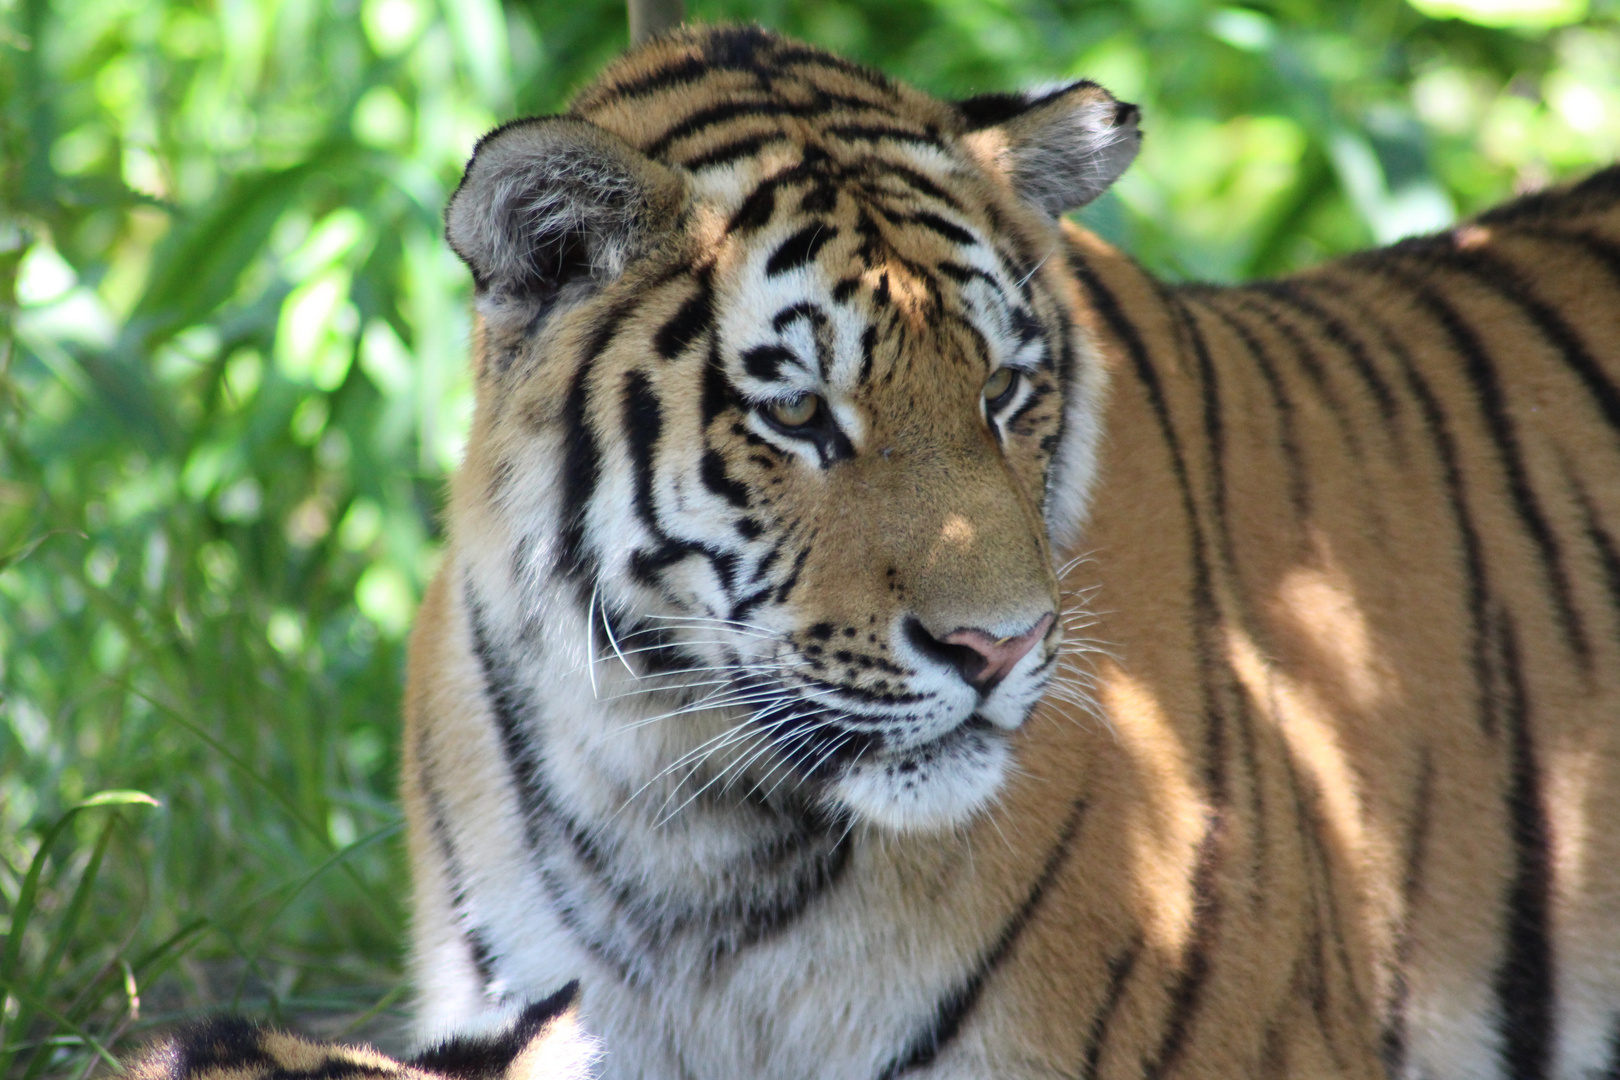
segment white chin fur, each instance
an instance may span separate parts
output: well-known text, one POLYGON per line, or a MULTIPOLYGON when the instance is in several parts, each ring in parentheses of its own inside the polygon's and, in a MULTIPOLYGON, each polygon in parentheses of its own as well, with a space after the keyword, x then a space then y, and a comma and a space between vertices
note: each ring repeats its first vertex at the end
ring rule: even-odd
POLYGON ((829 796, 859 819, 896 831, 927 831, 944 829, 966 822, 994 798, 1003 784, 1010 756, 1006 738, 982 730, 960 729, 931 745, 903 755, 874 755, 851 766, 832 786, 829 796))

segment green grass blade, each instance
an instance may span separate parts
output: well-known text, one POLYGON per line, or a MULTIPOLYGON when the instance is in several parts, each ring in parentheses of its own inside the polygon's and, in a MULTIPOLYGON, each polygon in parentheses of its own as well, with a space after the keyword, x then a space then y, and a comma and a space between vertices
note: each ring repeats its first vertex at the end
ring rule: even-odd
MULTIPOLYGON (((38 1014, 46 1017, 81 1040, 82 1044, 89 1047, 117 1073, 122 1074, 125 1069, 103 1044, 80 1025, 74 1022, 14 983, 0 980, 0 986, 4 986, 23 1005, 38 1014)), ((20 1080, 31 1080, 48 1062, 49 1043, 37 1050, 20 1080)))
MULTIPOLYGON (((126 681, 112 680, 115 684, 143 699, 165 715, 205 742, 273 798, 297 824, 331 852, 336 848, 327 833, 306 817, 301 811, 277 786, 261 775, 210 733, 175 710, 126 681)), ((372 907, 375 914, 386 924, 389 920, 387 910, 371 888, 352 867, 345 863, 341 866, 348 878, 356 885, 372 907)))
POLYGON ((143 792, 128 790, 112 790, 99 793, 69 809, 48 830, 28 869, 15 906, 11 914, 11 925, 7 935, 4 952, 0 954, 0 980, 13 987, 17 986, 22 938, 31 916, 40 878, 52 847, 77 814, 85 810, 104 806, 143 805, 159 806, 158 801, 143 792))
POLYGON ((336 865, 345 861, 353 854, 376 841, 398 833, 403 826, 403 821, 394 821, 357 840, 336 852, 299 880, 264 922, 255 938, 249 955, 245 957, 247 964, 238 982, 232 1005, 234 1009, 240 1000, 249 973, 256 969, 271 930, 281 916, 311 884, 336 865))
POLYGON ((52 947, 34 980, 35 993, 44 996, 55 973, 70 944, 89 897, 111 839, 121 819, 115 812, 108 817, 98 837, 90 859, 81 875, 67 909, 56 926, 52 947))

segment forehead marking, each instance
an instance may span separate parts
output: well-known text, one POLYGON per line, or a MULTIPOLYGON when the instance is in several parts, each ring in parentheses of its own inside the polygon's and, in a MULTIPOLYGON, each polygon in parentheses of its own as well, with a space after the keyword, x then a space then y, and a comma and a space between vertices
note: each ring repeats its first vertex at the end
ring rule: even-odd
POLYGON ((766 263, 765 272, 767 277, 774 277, 791 271, 812 261, 823 246, 834 238, 838 232, 837 226, 823 221, 814 221, 798 230, 781 243, 766 263))

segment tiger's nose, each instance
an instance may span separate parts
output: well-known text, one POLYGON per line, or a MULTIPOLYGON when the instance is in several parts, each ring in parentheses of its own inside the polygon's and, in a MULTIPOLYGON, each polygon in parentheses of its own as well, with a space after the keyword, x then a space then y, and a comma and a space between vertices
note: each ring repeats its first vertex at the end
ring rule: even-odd
POLYGON ((999 637, 979 628, 960 628, 936 639, 915 619, 908 620, 906 630, 912 644, 925 654, 953 666, 967 683, 984 693, 994 688, 1045 635, 1055 617, 1048 612, 1029 629, 1015 636, 999 637))

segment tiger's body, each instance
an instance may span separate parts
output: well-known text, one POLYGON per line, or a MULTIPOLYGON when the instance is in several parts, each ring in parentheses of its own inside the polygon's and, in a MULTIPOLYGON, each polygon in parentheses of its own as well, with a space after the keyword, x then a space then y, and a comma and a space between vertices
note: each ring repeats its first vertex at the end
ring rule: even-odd
POLYGON ((413 967, 422 1034, 487 1028, 574 978, 608 1078, 1601 1077, 1620 1070, 1620 786, 1620 170, 1513 204, 1458 229, 1259 286, 1168 288, 1056 215, 1100 193, 1135 154, 1135 112, 1090 85, 947 105, 820 52, 752 29, 683 30, 617 61, 562 117, 510 125, 482 142, 448 214, 449 236, 478 284, 478 416, 448 514, 450 543, 412 639, 404 783, 415 882, 413 967))

